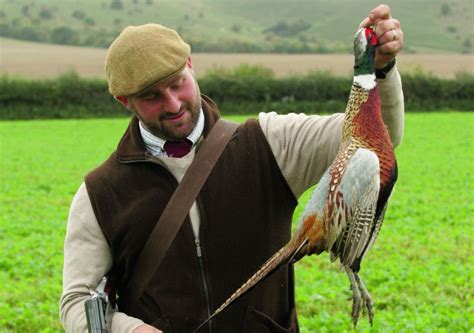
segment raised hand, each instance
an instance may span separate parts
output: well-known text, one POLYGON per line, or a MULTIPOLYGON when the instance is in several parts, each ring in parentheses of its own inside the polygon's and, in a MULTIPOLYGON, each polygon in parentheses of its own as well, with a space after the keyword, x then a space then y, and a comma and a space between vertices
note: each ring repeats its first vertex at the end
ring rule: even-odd
POLYGON ((360 23, 359 28, 373 26, 379 43, 376 53, 375 60, 375 64, 376 68, 380 69, 384 67, 393 59, 397 56, 403 46, 404 35, 400 23, 397 19, 391 17, 391 10, 389 6, 382 4, 373 9, 365 19, 360 23))

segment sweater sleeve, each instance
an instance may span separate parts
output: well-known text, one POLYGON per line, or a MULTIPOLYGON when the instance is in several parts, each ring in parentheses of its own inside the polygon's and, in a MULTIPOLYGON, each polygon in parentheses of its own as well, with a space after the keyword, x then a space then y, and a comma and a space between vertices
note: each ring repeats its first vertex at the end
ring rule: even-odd
POLYGON ((400 75, 396 67, 388 72, 386 78, 381 80, 377 80, 381 103, 382 114, 384 122, 387 126, 394 147, 397 147, 402 142, 404 127, 404 98, 401 79, 400 75))
MULTIPOLYGON (((342 126, 344 121, 344 114, 339 113, 328 116, 297 114, 279 115, 274 112, 259 114, 259 122, 280 168, 295 196, 297 198, 310 187, 317 183, 336 156, 341 137, 342 126)), ((387 75, 386 79, 378 80, 383 118, 395 147, 402 139, 404 123, 404 107, 402 87, 399 73, 395 67, 387 75)))
MULTIPOLYGON (((60 301, 60 318, 67 332, 87 332, 87 322, 83 303, 90 297, 89 288, 95 289, 102 277, 110 270, 113 261, 110 249, 97 221, 84 182, 77 192, 72 202, 69 215, 64 246, 63 285, 63 290, 60 301)), ((144 322, 120 312, 112 314, 110 328, 112 332, 131 332, 144 322)))

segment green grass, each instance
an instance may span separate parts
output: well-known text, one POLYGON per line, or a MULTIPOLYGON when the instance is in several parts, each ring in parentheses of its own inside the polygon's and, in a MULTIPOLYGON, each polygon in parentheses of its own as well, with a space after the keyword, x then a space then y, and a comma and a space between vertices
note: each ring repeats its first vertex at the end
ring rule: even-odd
MULTIPOLYGON (((407 114, 405 137, 397 152, 399 167, 399 177, 380 236, 362 264, 361 274, 375 301, 375 319, 373 332, 467 332, 473 329, 473 259, 472 255, 474 204, 474 115, 454 113, 407 114)), ((351 331, 348 318, 350 313, 350 303, 345 300, 350 295, 347 278, 336 265, 330 264, 326 254, 319 258, 308 258, 297 267, 297 298, 304 332, 334 332, 351 331)), ((363 318, 359 326, 360 331, 369 331, 368 321, 363 318)))
MULTIPOLYGON (((361 273, 375 301, 375 323, 371 330, 366 319, 362 318, 356 331, 389 332, 469 332, 474 326, 473 305, 473 292, 472 225, 474 213, 474 148, 474 113, 407 114, 405 138, 397 152, 399 164, 399 178, 380 237, 364 261, 361 273)), ((105 158, 113 150, 127 123, 126 119, 106 120, 20 121, 0 121, 1 179, 0 230, 0 332, 56 332, 62 330, 58 319, 58 302, 61 290, 62 249, 69 204, 85 173, 105 158)), ((330 264, 326 253, 318 257, 306 258, 296 265, 298 314, 302 332, 351 332, 348 280, 337 264, 330 264)))

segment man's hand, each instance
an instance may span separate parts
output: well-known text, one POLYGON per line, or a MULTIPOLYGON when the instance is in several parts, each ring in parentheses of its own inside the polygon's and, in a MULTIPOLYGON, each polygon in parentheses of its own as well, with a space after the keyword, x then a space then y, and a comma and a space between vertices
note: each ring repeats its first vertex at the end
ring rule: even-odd
POLYGON ((365 19, 360 23, 359 28, 373 26, 379 43, 375 58, 375 65, 378 70, 384 67, 393 59, 394 59, 401 49, 403 45, 403 33, 401 29, 399 21, 391 17, 390 7, 386 5, 382 4, 373 9, 365 19))
POLYGON ((152 326, 148 325, 144 324, 146 325, 141 325, 134 329, 133 332, 134 333, 163 333, 162 331, 157 329, 152 326))

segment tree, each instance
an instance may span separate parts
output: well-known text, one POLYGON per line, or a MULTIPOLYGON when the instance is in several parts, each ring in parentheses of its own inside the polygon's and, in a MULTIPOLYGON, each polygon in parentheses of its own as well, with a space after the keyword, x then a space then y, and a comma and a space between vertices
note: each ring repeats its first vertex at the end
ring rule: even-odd
POLYGON ((24 5, 22 8, 22 13, 24 16, 28 16, 30 15, 29 10, 30 9, 29 5, 24 5))
POLYGON ((92 18, 91 17, 87 17, 84 21, 87 25, 92 26, 96 25, 95 24, 95 20, 92 18))
POLYGON ((86 16, 85 12, 84 12, 80 10, 76 10, 72 13, 72 17, 77 19, 79 20, 83 20, 86 16))
POLYGON ((447 16, 451 15, 452 12, 451 7, 448 3, 443 3, 441 6, 441 13, 443 16, 447 16))
POLYGON ((33 41, 43 41, 43 37, 38 29, 35 28, 30 26, 25 26, 27 27, 22 27, 19 32, 19 36, 21 39, 33 41))
POLYGON ((123 2, 120 0, 112 0, 112 2, 110 8, 112 9, 119 10, 123 9, 123 2))
POLYGON ((296 21, 291 22, 279 21, 277 23, 263 31, 265 33, 273 33, 280 36, 285 37, 295 35, 310 28, 311 24, 308 23, 301 19, 296 21))
POLYGON ((233 31, 235 33, 240 33, 241 31, 241 26, 239 24, 235 23, 231 26, 231 31, 233 31))
POLYGON ((78 33, 73 30, 70 28, 65 26, 61 26, 56 28, 52 30, 51 35, 51 40, 53 43, 62 44, 76 44, 78 40, 78 33))
POLYGON ((52 10, 51 10, 47 8, 40 9, 39 16, 41 19, 50 20, 52 19, 54 15, 53 14, 52 10))
POLYGON ((465 38, 465 40, 463 42, 463 53, 471 53, 472 51, 472 43, 470 38, 465 38))
POLYGON ((455 33, 457 32, 457 28, 452 26, 448 26, 447 29, 448 32, 451 33, 455 33))

